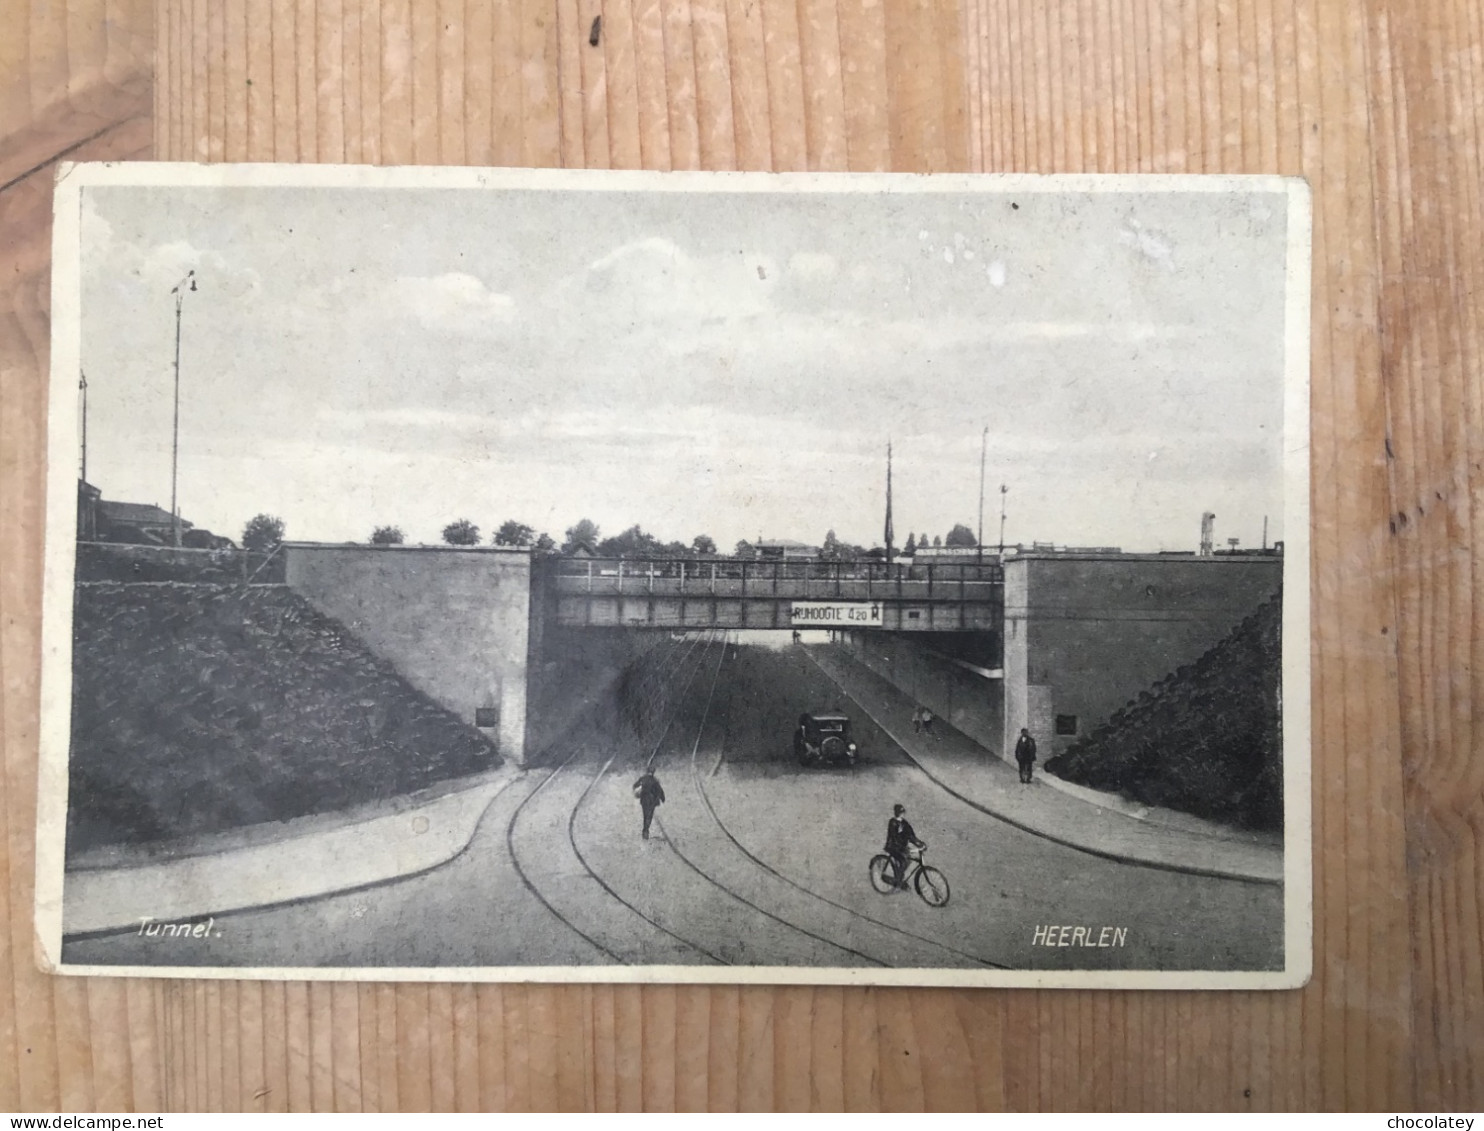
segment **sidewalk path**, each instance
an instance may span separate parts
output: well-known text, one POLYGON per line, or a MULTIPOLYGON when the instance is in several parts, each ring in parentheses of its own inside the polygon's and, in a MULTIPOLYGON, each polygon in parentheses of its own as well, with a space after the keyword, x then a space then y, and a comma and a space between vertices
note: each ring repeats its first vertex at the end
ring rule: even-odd
POLYGON ((1094 791, 1052 788, 1040 772, 1030 786, 1020 783, 1016 769, 938 719, 933 735, 914 733, 909 724, 915 704, 907 694, 836 648, 810 647, 806 653, 859 704, 925 774, 944 789, 979 810, 1046 839, 1105 858, 1179 872, 1281 885, 1283 878, 1282 844, 1235 830, 1214 830, 1208 822, 1145 819, 1124 808, 1112 808, 1096 803, 1094 791))
POLYGON ((518 774, 514 767, 504 766, 461 782, 448 792, 425 791, 361 807, 348 814, 303 818, 267 829, 274 839, 256 835, 266 830, 244 829, 201 840, 189 854, 157 859, 135 852, 142 859, 113 865, 76 868, 66 873, 61 911, 63 935, 70 936, 139 927, 144 919, 169 924, 243 909, 303 901, 336 892, 376 885, 441 866, 462 853, 473 838, 482 814, 518 774))

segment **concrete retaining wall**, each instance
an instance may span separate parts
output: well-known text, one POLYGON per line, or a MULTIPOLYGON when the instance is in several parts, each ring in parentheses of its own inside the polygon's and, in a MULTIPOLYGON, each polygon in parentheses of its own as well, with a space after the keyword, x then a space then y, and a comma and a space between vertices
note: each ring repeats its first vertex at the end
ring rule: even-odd
POLYGON ((1011 748, 1021 726, 1030 727, 1043 759, 1064 750, 1155 681, 1200 657, 1282 587, 1282 557, 1238 556, 1197 557, 1144 555, 1024 555, 1005 562, 1005 747, 1011 748), (1057 716, 1077 721, 1074 733, 1056 734, 1057 716))
POLYGON ((522 764, 525 758, 531 577, 530 552, 492 548, 343 546, 291 543, 284 545, 287 584, 324 613, 338 619, 417 688, 471 724, 479 725, 495 738, 500 755, 522 764))
POLYGON ((611 629, 571 629, 545 625, 538 650, 533 648, 528 683, 526 751, 528 759, 537 757, 565 735, 577 721, 617 694, 618 684, 625 671, 643 661, 671 639, 668 633, 662 631, 611 629))
POLYGON ((909 636, 883 632, 859 632, 843 633, 842 645, 852 656, 976 742, 1002 757, 1003 714, 1001 681, 978 674, 931 650, 918 633, 909 636))

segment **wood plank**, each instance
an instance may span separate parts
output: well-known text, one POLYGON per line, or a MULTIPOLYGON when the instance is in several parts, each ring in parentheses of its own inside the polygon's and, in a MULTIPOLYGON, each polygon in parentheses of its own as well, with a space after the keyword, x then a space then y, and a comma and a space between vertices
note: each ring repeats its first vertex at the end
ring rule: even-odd
MULTIPOLYGON (((5 1009, 0 1009, 0 1104, 19 1110, 59 1110, 65 1102, 92 1106, 132 1086, 126 1061, 93 1051, 99 1032, 113 1032, 115 1042, 129 1036, 127 1022, 102 987, 95 1011, 91 993, 40 975, 33 962, 31 911, 33 905, 40 580, 40 536, 48 334, 51 186, 56 160, 119 159, 148 156, 152 149, 152 81, 141 57, 104 71, 108 44, 91 37, 68 44, 77 31, 60 8, 47 13, 38 8, 23 12, 19 29, 3 50, 21 50, 4 74, 3 135, 0 139, 0 242, 8 251, 0 314, 0 516, 11 530, 37 532, 7 541, 0 582, 0 738, 3 742, 3 771, 0 775, 0 849, 4 854, 3 912, 7 929, 0 933, 0 966, 6 977, 5 1009)), ((148 36, 154 12, 147 6, 119 12, 120 20, 148 36)))
POLYGON ((1385 525, 1396 567, 1397 603, 1392 628, 1399 658, 1407 855, 1412 900, 1415 1078, 1419 1105, 1453 1106, 1484 1093, 1484 895, 1484 762, 1479 757, 1478 705, 1484 701, 1479 565, 1484 538, 1479 499, 1484 447, 1484 323, 1477 305, 1482 270, 1475 253, 1483 233, 1479 60, 1484 49, 1484 24, 1470 3, 1438 3, 1424 17, 1395 3, 1377 3, 1370 9, 1368 66, 1376 81, 1373 114, 1382 365, 1388 422, 1384 455, 1391 488, 1391 513, 1385 525))

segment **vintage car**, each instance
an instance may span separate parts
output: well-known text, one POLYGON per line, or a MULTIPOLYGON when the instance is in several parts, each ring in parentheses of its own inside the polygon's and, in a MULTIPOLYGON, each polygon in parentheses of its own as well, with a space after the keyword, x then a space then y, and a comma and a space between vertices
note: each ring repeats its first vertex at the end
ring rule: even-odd
POLYGON ((793 738, 794 753, 799 762, 804 766, 827 765, 854 765, 859 753, 851 733, 851 724, 848 716, 833 710, 827 712, 801 713, 793 738))

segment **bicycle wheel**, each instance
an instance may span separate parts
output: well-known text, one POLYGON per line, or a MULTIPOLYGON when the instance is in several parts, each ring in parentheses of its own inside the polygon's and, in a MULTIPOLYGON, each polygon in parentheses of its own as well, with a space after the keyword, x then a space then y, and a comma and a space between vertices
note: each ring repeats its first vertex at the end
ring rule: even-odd
POLYGON ((931 906, 942 907, 949 901, 950 893, 948 881, 942 872, 932 866, 922 865, 914 878, 915 889, 921 898, 931 906))
POLYGON ((869 869, 872 886, 881 894, 889 894, 895 890, 894 877, 894 868, 890 857, 884 854, 878 854, 870 862, 869 869))

